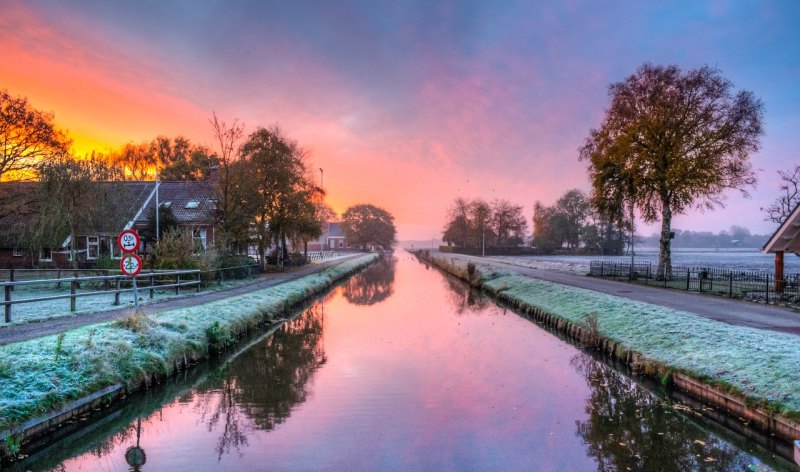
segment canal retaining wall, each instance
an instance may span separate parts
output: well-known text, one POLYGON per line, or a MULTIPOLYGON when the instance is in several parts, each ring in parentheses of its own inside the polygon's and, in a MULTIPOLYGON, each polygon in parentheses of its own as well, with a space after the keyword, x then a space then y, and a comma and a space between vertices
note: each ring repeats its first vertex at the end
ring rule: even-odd
MULTIPOLYGON (((140 373, 140 380, 127 383, 123 382, 107 386, 87 395, 67 403, 55 410, 28 420, 0 432, 0 469, 3 462, 10 460, 30 447, 37 448, 43 446, 47 437, 56 433, 66 434, 81 427, 88 421, 101 415, 102 411, 123 400, 130 394, 147 388, 181 372, 202 361, 216 348, 214 340, 210 339, 205 349, 191 350, 186 354, 171 361, 172 367, 166 372, 153 371, 140 373)), ((299 280, 310 279, 314 282, 309 285, 306 297, 300 300, 286 299, 281 310, 276 312, 254 312, 227 332, 220 333, 221 337, 235 341, 244 338, 252 329, 265 327, 272 331, 288 320, 287 313, 296 310, 311 298, 327 291, 336 283, 354 274, 375 261, 378 257, 373 255, 364 257, 344 271, 334 272, 332 276, 322 277, 318 274, 309 275, 299 280)))
POLYGON ((649 358, 623 344, 607 338, 602 335, 590 318, 585 323, 577 323, 552 312, 545 311, 503 291, 496 290, 484 283, 474 264, 468 263, 463 267, 455 265, 448 261, 438 258, 423 250, 416 252, 418 258, 435 266, 444 271, 461 279, 524 316, 562 334, 569 339, 589 349, 597 350, 609 357, 629 366, 634 373, 650 377, 664 384, 668 384, 672 387, 721 410, 734 417, 768 434, 791 442, 800 437, 800 422, 780 414, 776 405, 772 405, 713 385, 690 372, 677 370, 657 359, 649 358))

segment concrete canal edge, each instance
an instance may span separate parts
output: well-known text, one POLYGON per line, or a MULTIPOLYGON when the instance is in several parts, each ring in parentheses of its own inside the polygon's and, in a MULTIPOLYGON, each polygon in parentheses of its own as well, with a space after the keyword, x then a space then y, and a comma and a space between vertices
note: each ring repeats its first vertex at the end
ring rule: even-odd
POLYGON ((655 359, 649 359, 641 354, 614 341, 603 337, 589 327, 572 322, 556 314, 547 312, 502 292, 497 293, 487 289, 479 282, 465 278, 464 274, 454 271, 452 267, 434 257, 430 257, 424 250, 416 253, 417 257, 447 273, 457 277, 477 288, 496 300, 510 307, 518 313, 551 329, 582 345, 594 347, 607 356, 629 366, 636 373, 647 376, 660 382, 669 377, 673 387, 708 405, 718 408, 730 415, 747 422, 764 432, 794 444, 796 462, 800 465, 800 445, 797 440, 800 436, 800 422, 785 417, 764 407, 757 406, 758 402, 739 394, 727 392, 693 376, 688 372, 677 372, 655 359))
MULTIPOLYGON (((13 458, 21 444, 26 444, 61 430, 67 433, 80 428, 81 424, 94 414, 124 399, 129 395, 140 390, 146 389, 165 378, 175 375, 206 358, 207 354, 196 353, 176 360, 172 371, 165 375, 154 373, 146 374, 143 381, 132 384, 119 383, 105 387, 81 398, 72 401, 55 410, 28 420, 17 426, 0 432, 0 465, 3 459, 13 458)), ((376 257, 369 259, 332 279, 332 284, 319 286, 306 298, 286 307, 285 312, 291 311, 302 305, 310 299, 330 289, 332 285, 351 276, 376 261, 376 257)), ((291 319, 279 314, 270 318, 265 317, 261 321, 261 326, 268 326, 270 333, 291 319)), ((319 275, 315 273, 305 277, 316 277, 319 275)), ((247 333, 238 333, 240 338, 247 333)))

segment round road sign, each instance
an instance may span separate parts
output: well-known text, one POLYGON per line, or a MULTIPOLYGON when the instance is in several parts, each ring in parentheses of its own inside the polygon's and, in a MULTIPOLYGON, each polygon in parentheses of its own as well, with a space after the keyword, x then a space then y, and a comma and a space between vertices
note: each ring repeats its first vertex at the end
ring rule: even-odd
POLYGON ((133 230, 129 229, 121 232, 118 238, 118 245, 121 250, 125 253, 135 252, 139 248, 140 244, 140 239, 138 233, 133 230))
POLYGON ((124 274, 131 277, 136 276, 140 272, 142 267, 142 263, 141 259, 138 255, 134 254, 125 254, 122 258, 120 264, 120 268, 124 274))

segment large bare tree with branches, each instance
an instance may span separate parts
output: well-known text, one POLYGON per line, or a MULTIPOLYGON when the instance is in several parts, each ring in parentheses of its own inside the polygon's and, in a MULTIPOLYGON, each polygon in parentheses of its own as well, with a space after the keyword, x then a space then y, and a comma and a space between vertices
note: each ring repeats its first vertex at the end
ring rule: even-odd
POLYGON ((34 109, 25 97, 13 97, 5 90, 0 90, 0 180, 11 178, 18 179, 27 177, 32 178, 35 174, 35 167, 42 161, 66 154, 69 147, 69 141, 65 134, 57 129, 53 122, 53 115, 34 109))
POLYGON ((779 197, 768 206, 761 209, 766 213, 765 220, 781 224, 787 219, 792 212, 800 203, 800 165, 795 165, 794 169, 786 171, 777 171, 780 177, 781 183, 779 187, 781 193, 779 197))

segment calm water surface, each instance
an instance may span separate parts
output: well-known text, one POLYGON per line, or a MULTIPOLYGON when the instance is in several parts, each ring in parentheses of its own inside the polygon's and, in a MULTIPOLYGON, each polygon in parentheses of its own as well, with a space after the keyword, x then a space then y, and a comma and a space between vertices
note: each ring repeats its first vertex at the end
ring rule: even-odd
POLYGON ((691 413, 675 410, 667 400, 527 320, 497 306, 402 252, 393 260, 380 262, 341 286, 272 335, 259 338, 220 365, 196 367, 180 379, 141 395, 103 419, 20 464, 20 470, 97 471, 404 470, 459 471, 480 470, 587 471, 598 470, 709 471, 789 469, 790 464, 691 413))

